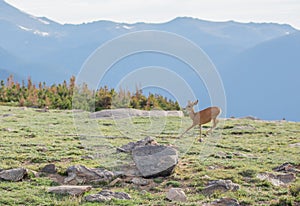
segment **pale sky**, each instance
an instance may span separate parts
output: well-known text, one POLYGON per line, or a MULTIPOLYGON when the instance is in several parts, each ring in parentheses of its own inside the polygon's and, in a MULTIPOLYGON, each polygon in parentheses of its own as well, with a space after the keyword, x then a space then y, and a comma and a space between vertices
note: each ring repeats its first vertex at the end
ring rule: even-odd
POLYGON ((286 23, 300 30, 300 1, 298 0, 217 0, 125 0, 35 0, 4 0, 23 11, 36 16, 43 16, 60 23, 72 23, 77 24, 85 22, 89 22, 99 20, 109 20, 119 22, 131 23, 140 22, 149 22, 156 23, 165 22, 179 16, 185 16, 214 21, 225 21, 232 20, 242 22, 263 22, 286 23))

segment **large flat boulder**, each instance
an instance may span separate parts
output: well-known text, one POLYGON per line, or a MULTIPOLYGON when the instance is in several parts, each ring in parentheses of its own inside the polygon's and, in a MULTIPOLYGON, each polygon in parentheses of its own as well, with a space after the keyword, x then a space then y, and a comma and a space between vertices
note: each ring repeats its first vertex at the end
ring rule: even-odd
POLYGON ((178 162, 178 153, 174 148, 160 145, 146 145, 148 146, 139 147, 135 148, 132 152, 132 156, 135 163, 138 169, 143 177, 169 176, 178 162))
POLYGON ((0 173, 0 180, 3 180, 16 182, 21 180, 26 176, 27 172, 28 171, 24 168, 14 168, 16 169, 2 170, 0 173))
POLYGON ((90 186, 80 186, 68 185, 64 185, 62 186, 50 187, 48 190, 49 193, 52 193, 66 195, 78 196, 82 195, 86 192, 92 189, 92 187, 90 186))

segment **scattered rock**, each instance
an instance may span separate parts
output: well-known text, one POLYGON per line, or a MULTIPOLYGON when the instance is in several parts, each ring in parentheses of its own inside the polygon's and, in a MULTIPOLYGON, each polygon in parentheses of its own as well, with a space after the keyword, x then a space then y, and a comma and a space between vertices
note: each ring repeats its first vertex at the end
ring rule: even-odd
POLYGON ((48 150, 48 148, 46 147, 40 147, 36 149, 37 151, 42 152, 47 152, 48 150))
POLYGON ((291 163, 285 162, 287 163, 284 163, 281 165, 272 169, 277 172, 279 172, 290 173, 288 172, 295 173, 300 173, 300 169, 299 170, 300 166, 299 165, 298 168, 297 167, 296 165, 294 165, 291 163))
POLYGON ((2 117, 9 117, 14 116, 14 114, 3 114, 2 117))
POLYGON ((203 189, 202 192, 205 195, 210 195, 216 192, 216 191, 223 192, 230 191, 228 190, 234 191, 238 190, 240 187, 239 185, 234 183, 230 180, 213 180, 215 181, 210 181, 208 186, 203 189))
POLYGON ((4 170, 0 172, 0 179, 4 180, 17 182, 18 181, 22 180, 27 174, 27 170, 24 168, 18 168, 14 169, 4 170))
POLYGON ((211 203, 207 204, 204 205, 206 206, 238 206, 240 205, 238 201, 236 199, 230 198, 222 198, 217 200, 216 200, 211 203))
POLYGON ((4 128, 1 130, 9 132, 13 132, 13 129, 9 128, 4 128))
POLYGON ((109 186, 114 186, 118 183, 122 181, 122 179, 118 178, 114 179, 111 183, 110 181, 109 186))
POLYGON ((41 172, 51 174, 55 174, 57 172, 56 169, 55 165, 53 164, 48 164, 44 166, 41 170, 41 172))
POLYGON ((75 165, 77 166, 72 166, 67 169, 68 177, 65 178, 64 183, 66 184, 70 184, 74 185, 79 184, 86 184, 104 182, 108 182, 113 179, 114 175, 114 173, 105 169, 95 168, 97 169, 91 169, 81 165, 75 165))
POLYGON ((48 189, 48 192, 57 194, 61 194, 66 195, 66 194, 76 196, 80 196, 84 194, 85 192, 90 191, 92 187, 90 186, 78 186, 65 185, 61 186, 51 187, 48 189))
POLYGON ((134 177, 131 181, 133 184, 141 186, 145 186, 150 184, 150 181, 146 179, 137 177, 134 177))
POLYGON ((290 147, 300 147, 300 142, 292 144, 289 144, 290 147))
POLYGON ((85 197, 85 200, 89 202, 101 202, 110 201, 112 199, 127 199, 127 200, 131 199, 131 196, 128 194, 124 192, 113 192, 108 190, 104 190, 96 194, 89 195, 85 197))
POLYGON ((149 136, 145 138, 136 142, 130 142, 127 144, 117 148, 117 151, 121 152, 130 153, 136 148, 139 147, 149 145, 154 145, 156 144, 155 140, 151 137, 149 137, 149 136))
POLYGON ((160 145, 147 145, 149 146, 138 147, 134 149, 132 153, 133 159, 138 169, 143 177, 169 176, 178 162, 178 154, 176 150, 174 148, 160 145))
POLYGON ((292 173, 282 173, 276 174, 265 172, 266 173, 261 173, 257 175, 257 178, 261 180, 266 180, 270 182, 275 186, 285 186, 290 183, 292 182, 296 179, 296 175, 292 173))
POLYGON ((185 202, 187 201, 187 198, 184 192, 181 188, 173 188, 169 189, 169 190, 166 196, 167 198, 168 199, 172 201, 185 202))

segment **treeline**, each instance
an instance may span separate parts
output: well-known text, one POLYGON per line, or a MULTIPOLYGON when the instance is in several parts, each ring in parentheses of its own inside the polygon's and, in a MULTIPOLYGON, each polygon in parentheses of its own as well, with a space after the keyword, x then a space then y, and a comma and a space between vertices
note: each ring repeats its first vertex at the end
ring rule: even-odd
POLYGON ((54 84, 48 87, 45 82, 41 82, 37 85, 33 84, 32 79, 28 77, 27 81, 15 82, 12 75, 5 80, 7 81, 1 80, 0 87, 0 102, 3 104, 7 104, 17 106, 37 107, 42 108, 47 107, 51 109, 71 109, 73 108, 94 111, 98 111, 103 109, 118 108, 131 108, 147 110, 153 109, 174 110, 180 110, 180 107, 177 101, 172 100, 157 94, 150 94, 147 96, 144 95, 141 89, 137 88, 135 92, 131 92, 120 88, 118 92, 114 89, 110 89, 106 86, 102 87, 95 91, 88 88, 89 87, 85 84, 79 86, 75 85, 75 79, 74 75, 70 78, 69 82, 65 81, 61 84, 54 84))

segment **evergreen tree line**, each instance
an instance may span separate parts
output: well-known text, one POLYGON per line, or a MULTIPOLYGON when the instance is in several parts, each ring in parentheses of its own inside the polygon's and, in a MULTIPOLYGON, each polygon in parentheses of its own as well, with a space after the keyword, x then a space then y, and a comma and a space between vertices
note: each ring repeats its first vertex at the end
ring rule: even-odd
POLYGON ((54 84, 48 87, 45 82, 40 82, 37 86, 32 82, 31 78, 28 78, 26 84, 24 80, 23 83, 15 82, 12 75, 6 79, 8 81, 1 80, 0 87, 0 103, 3 104, 18 106, 37 107, 42 108, 47 107, 51 109, 71 109, 73 108, 91 111, 99 111, 103 109, 118 108, 132 108, 146 110, 158 109, 169 110, 180 110, 180 107, 177 101, 172 100, 162 96, 163 95, 149 93, 148 97, 144 95, 141 89, 137 88, 135 92, 126 91, 125 89, 120 88, 118 92, 114 89, 110 89, 106 86, 102 87, 95 91, 88 88, 89 87, 85 84, 79 86, 75 85, 75 79, 74 75, 70 78, 69 82, 65 81, 61 84, 54 84))

